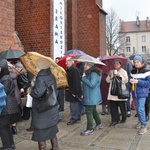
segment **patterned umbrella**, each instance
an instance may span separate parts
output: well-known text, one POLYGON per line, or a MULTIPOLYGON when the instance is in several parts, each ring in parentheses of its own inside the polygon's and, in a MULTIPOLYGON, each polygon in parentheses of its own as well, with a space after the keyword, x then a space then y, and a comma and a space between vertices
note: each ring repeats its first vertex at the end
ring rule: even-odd
POLYGON ((21 57, 20 58, 23 65, 24 65, 25 69, 34 75, 36 74, 36 65, 35 65, 37 60, 40 58, 44 58, 49 60, 50 64, 50 67, 51 71, 54 75, 56 79, 57 85, 57 87, 63 87, 68 86, 68 84, 65 70, 54 62, 50 57, 47 57, 36 52, 27 52, 26 54, 21 57))

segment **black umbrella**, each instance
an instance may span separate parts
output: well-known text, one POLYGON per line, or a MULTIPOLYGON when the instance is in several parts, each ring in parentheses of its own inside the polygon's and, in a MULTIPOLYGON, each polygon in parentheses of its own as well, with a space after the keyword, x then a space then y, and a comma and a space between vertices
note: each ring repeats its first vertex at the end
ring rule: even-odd
POLYGON ((14 59, 18 59, 23 55, 26 53, 22 50, 13 50, 9 49, 9 50, 4 51, 0 53, 0 58, 3 58, 9 60, 14 59))

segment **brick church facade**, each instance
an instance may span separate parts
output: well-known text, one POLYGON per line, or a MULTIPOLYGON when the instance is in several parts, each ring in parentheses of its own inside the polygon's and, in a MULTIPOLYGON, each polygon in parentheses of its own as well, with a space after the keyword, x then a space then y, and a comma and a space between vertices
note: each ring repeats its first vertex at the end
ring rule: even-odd
MULTIPOLYGON (((6 21, 4 20, 3 28, 0 28, 0 36, 1 41, 0 50, 1 51, 8 49, 9 47, 13 48, 22 49, 24 48, 25 52, 31 51, 35 51, 48 56, 52 56, 53 52, 53 36, 52 32, 53 22, 53 4, 54 0, 9 0, 0 2, 0 7, 6 7, 5 11, 9 11, 3 13, 0 8, 0 20, 2 23, 2 16, 8 20, 6 21), (18 48, 14 46, 18 44, 18 48), (17 40, 20 39, 21 43, 17 40), (13 35, 15 37, 10 37, 13 35), (15 31, 17 31, 17 35, 15 31), (12 43, 14 44, 7 44, 12 43)), ((102 0, 64 0, 65 6, 65 51, 72 49, 79 49, 95 57, 106 54, 106 12, 102 8, 102 0)))

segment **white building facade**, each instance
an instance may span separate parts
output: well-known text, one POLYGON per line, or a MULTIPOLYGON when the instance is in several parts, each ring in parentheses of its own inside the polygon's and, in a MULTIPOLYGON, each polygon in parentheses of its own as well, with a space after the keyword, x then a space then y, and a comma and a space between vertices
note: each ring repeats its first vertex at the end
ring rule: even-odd
POLYGON ((125 54, 127 57, 134 53, 144 54, 150 57, 150 24, 148 16, 146 20, 144 20, 140 21, 138 16, 136 21, 130 21, 126 22, 122 21, 120 23, 120 31, 119 33, 122 38, 121 40, 120 38, 120 44, 121 46, 119 51, 125 54))

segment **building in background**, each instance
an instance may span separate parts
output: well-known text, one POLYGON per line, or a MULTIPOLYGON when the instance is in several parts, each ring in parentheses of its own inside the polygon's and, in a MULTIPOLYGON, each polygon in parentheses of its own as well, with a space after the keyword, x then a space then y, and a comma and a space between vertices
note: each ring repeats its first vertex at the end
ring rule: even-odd
POLYGON ((16 44, 20 49, 24 48, 25 52, 32 51, 38 52, 47 56, 54 58, 61 55, 66 51, 72 49, 79 49, 92 56, 97 57, 100 55, 106 55, 106 13, 102 7, 102 0, 40 0, 9 0, 5 1, 0 1, 0 18, 1 24, 0 33, 0 52, 11 47, 16 44), (12 37, 16 38, 11 42, 12 37))
POLYGON ((137 21, 121 21, 120 24, 120 33, 118 34, 122 35, 124 34, 123 38, 120 40, 123 44, 122 49, 121 47, 120 51, 125 53, 127 57, 134 53, 144 54, 150 57, 150 22, 148 17, 147 16, 146 20, 140 20, 138 16, 136 20, 137 21))
POLYGON ((23 50, 23 46, 20 41, 17 35, 17 32, 15 32, 15 1, 13 0, 9 0, 5 1, 3 0, 3 1, 1 0, 0 3, 0 52, 6 50, 10 49, 17 50, 23 50))

